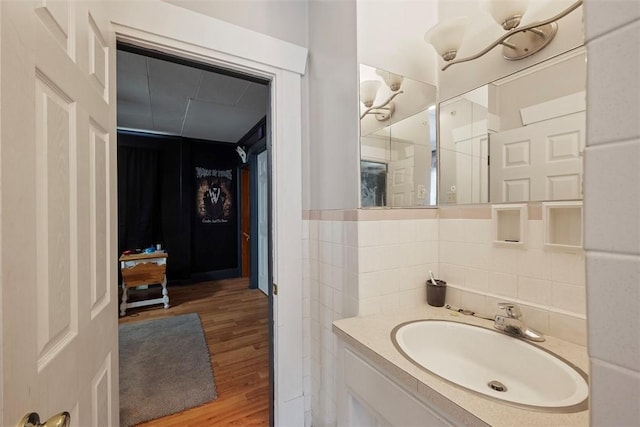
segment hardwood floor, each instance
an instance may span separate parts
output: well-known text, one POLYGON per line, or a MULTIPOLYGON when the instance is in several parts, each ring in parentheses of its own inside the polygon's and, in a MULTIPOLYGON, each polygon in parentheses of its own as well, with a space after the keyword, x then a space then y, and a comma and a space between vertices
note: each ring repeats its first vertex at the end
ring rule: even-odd
POLYGON ((160 305, 127 310, 127 316, 120 318, 119 324, 196 312, 200 316, 210 352, 218 397, 216 401, 139 425, 147 427, 220 426, 269 426, 269 344, 268 321, 268 299, 259 289, 248 289, 248 279, 241 278, 207 282, 186 286, 169 287, 170 308, 165 310, 160 305))

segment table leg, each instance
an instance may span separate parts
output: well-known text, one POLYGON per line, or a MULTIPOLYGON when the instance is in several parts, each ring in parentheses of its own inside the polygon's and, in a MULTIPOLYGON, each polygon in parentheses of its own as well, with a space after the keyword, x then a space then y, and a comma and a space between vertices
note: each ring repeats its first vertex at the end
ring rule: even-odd
POLYGON ((169 300, 167 287, 167 283, 166 274, 162 283, 162 293, 163 297, 162 300, 164 304, 165 309, 169 308, 169 300))
POLYGON ((123 280, 122 285, 122 300, 120 306, 120 316, 125 316, 126 312, 127 304, 127 286, 126 288, 125 283, 123 280))

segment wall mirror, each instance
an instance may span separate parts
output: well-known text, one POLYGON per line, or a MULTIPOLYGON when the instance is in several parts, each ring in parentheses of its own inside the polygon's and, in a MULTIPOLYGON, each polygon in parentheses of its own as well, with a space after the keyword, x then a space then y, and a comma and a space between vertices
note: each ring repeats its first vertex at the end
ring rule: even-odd
POLYGON ((585 143, 586 73, 586 50, 579 48, 441 103, 439 107, 440 204, 498 203, 555 200, 582 200, 583 152, 585 143))
POLYGON ((385 207, 432 207, 436 205, 437 182, 436 117, 435 109, 436 99, 436 86, 406 78, 402 76, 364 65, 360 65, 360 96, 361 204, 362 208, 385 207))

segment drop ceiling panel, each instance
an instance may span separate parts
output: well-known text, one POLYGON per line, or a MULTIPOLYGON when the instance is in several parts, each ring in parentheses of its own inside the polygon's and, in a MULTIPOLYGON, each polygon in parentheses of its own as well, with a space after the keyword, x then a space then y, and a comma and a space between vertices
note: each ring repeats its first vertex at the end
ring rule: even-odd
POLYGON ((181 137, 182 133, 183 118, 182 113, 179 117, 171 113, 161 113, 154 115, 152 131, 156 132, 165 133, 181 137))
POLYGON ((182 134, 187 137, 225 142, 235 143, 249 131, 264 116, 264 112, 253 110, 241 110, 237 108, 217 105, 212 109, 211 103, 196 100, 192 100, 190 103, 182 134))
POLYGON ((118 85, 118 127, 143 131, 157 132, 207 140, 236 143, 242 137, 265 116, 269 97, 268 86, 231 76, 145 56, 140 54, 119 50, 117 55, 118 85))
POLYGON ((139 130, 144 131, 155 131, 151 117, 151 114, 145 115, 128 114, 118 110, 117 120, 118 122, 118 127, 122 128, 139 130))
POLYGON ((237 107, 256 110, 260 110, 265 114, 268 104, 268 96, 269 86, 251 82, 237 104, 237 107))
POLYGON ((147 74, 146 58, 141 56, 122 51, 118 51, 117 55, 117 76, 118 98, 118 126, 131 127, 139 120, 133 117, 142 118, 151 122, 151 104, 148 87, 147 74))
POLYGON ((153 121, 155 129, 159 131, 180 134, 182 126, 182 118, 185 114, 189 98, 193 97, 197 93, 202 71, 198 69, 186 67, 182 65, 156 59, 148 58, 149 72, 149 82, 151 98, 153 121))
POLYGON ((209 72, 205 72, 202 77, 202 81, 198 92, 195 98, 199 100, 216 103, 229 106, 235 106, 241 98, 247 88, 252 83, 233 77, 209 72))

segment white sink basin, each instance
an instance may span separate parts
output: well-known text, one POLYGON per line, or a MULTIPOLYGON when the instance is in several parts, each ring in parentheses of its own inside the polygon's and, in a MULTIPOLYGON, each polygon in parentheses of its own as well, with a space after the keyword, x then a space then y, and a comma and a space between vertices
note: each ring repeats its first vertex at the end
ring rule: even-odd
POLYGON ((401 324, 392 331, 392 339, 397 349, 414 364, 452 383, 477 393, 514 405, 534 410, 552 412, 575 412, 587 409, 588 386, 585 373, 549 352, 541 348, 498 332, 480 327, 451 321, 422 320, 401 324))

